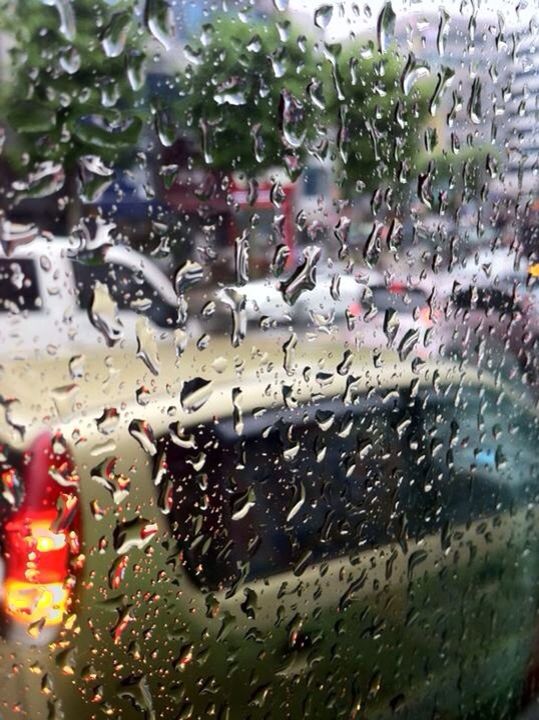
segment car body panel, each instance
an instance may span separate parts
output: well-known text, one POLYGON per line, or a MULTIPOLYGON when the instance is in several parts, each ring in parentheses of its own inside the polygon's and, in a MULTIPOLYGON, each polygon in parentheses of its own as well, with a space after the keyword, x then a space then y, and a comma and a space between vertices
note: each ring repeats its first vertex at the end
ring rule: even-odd
MULTIPOLYGON (((357 552, 352 565, 348 556, 308 567, 296 577, 289 573, 247 580, 229 598, 226 591, 201 592, 185 571, 166 516, 158 509, 154 453, 129 433, 133 420, 144 419, 155 440, 167 434, 173 421, 186 428, 233 416, 235 403, 232 391, 241 378, 241 408, 245 419, 257 408, 267 413, 284 412, 282 386, 294 382, 293 405, 337 397, 353 402, 347 378, 335 371, 340 360, 331 341, 299 344, 292 369, 285 369, 273 337, 265 343, 242 344, 231 361, 228 340, 214 341, 204 352, 191 345, 179 359, 168 343, 159 348, 160 372, 155 377, 142 361, 120 347, 88 356, 75 391, 57 391, 73 385, 68 359, 45 358, 42 364, 5 363, 0 387, 13 401, 0 426, 1 439, 22 449, 44 428, 62 431, 79 470, 85 567, 79 579, 73 617, 53 644, 29 651, 27 641, 4 639, 0 652, 10 688, 36 687, 34 657, 53 685, 51 693, 27 693, 26 718, 48 717, 58 696, 66 717, 89 716, 105 697, 127 717, 161 717, 173 711, 199 717, 228 708, 230 718, 305 712, 311 717, 336 717, 335 708, 365 707, 373 717, 387 717, 397 705, 408 716, 434 706, 455 717, 461 712, 444 697, 467 703, 477 688, 462 688, 463 664, 471 663, 483 689, 478 699, 487 704, 504 681, 514 694, 526 662, 535 612, 535 597, 528 585, 536 575, 533 553, 522 555, 522 548, 536 542, 533 512, 518 511, 494 525, 475 521, 460 530, 449 550, 442 546, 439 533, 408 543, 405 549, 394 543, 357 552), (132 520, 154 528, 149 542, 127 550, 125 571, 116 588, 109 579, 120 558, 113 545, 117 526, 132 520), (95 469, 107 457, 117 457, 114 471, 130 477, 130 494, 116 503, 95 469), (183 381, 197 375, 213 382, 207 402, 191 413, 181 403, 183 381), (514 604, 498 601, 500 588, 522 586, 519 622, 510 622, 514 604), (106 407, 119 408, 119 422, 106 436, 96 423, 106 407), (141 407, 133 391, 144 384, 151 388, 151 402, 141 407), (329 373, 306 381, 301 372, 307 365, 329 373), (290 643, 293 632, 308 637, 307 647, 290 643), (472 541, 481 562, 470 565, 472 541), (503 633, 492 622, 492 612, 499 612, 503 633), (95 500, 103 510, 100 520, 90 509, 95 500), (424 682, 427 666, 436 698, 424 682), (423 561, 411 571, 413 557, 423 561)), ((377 385, 382 397, 407 388, 418 376, 421 387, 431 388, 433 373, 441 386, 477 381, 477 375, 440 362, 415 373, 391 353, 382 354, 379 368, 374 368, 371 351, 355 352, 351 369, 357 394, 377 385)))

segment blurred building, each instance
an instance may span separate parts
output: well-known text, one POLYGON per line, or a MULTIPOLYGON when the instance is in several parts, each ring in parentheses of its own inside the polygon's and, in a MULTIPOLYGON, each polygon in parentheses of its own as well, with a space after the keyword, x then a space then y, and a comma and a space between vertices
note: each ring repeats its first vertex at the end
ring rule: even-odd
POLYGON ((539 182, 539 49, 537 43, 537 37, 526 35, 516 46, 511 81, 511 97, 508 104, 507 125, 507 146, 509 157, 507 168, 507 179, 513 186, 524 192, 537 193, 539 182))

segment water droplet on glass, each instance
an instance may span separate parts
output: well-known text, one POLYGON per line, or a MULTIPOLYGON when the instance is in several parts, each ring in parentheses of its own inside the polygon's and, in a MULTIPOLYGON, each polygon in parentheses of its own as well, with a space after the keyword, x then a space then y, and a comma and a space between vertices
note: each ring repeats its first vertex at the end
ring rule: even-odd
POLYGON ((96 421, 97 428, 103 435, 108 435, 114 432, 119 422, 119 414, 116 408, 111 407, 109 408, 105 408, 103 413, 96 421))
POLYGON ((43 0, 43 4, 53 7, 58 11, 60 21, 59 32, 70 42, 74 41, 76 34, 76 26, 74 9, 70 0, 43 0))
POLYGON ((316 285, 316 266, 320 258, 321 253, 320 248, 313 246, 306 246, 303 251, 303 261, 287 280, 280 283, 279 288, 285 301, 292 306, 303 292, 314 289, 316 285))
POLYGON ((321 29, 326 29, 331 21, 333 14, 333 5, 326 4, 319 7, 315 10, 314 17, 314 22, 315 26, 321 29))
POLYGON ((157 450, 154 433, 150 425, 146 420, 138 419, 133 419, 129 426, 129 433, 139 444, 145 452, 152 456, 156 454, 157 450))
POLYGON ((201 281, 203 277, 203 268, 198 262, 190 260, 186 260, 177 270, 174 277, 174 284, 175 290, 178 295, 183 295, 187 289, 201 281))
POLYGON ((408 95, 416 82, 423 77, 427 76, 431 72, 427 64, 423 62, 418 62, 414 54, 410 52, 404 69, 401 78, 401 86, 405 95, 408 95))
POLYGON ((123 328, 121 322, 118 318, 116 305, 110 296, 107 286, 98 281, 94 284, 89 312, 89 317, 91 322, 94 326, 103 336, 108 346, 114 346, 123 336, 123 328))
POLYGON ((120 56, 123 52, 132 22, 132 17, 131 13, 125 12, 119 12, 113 14, 110 21, 103 32, 101 41, 105 54, 110 58, 114 58, 120 56))
POLYGON ((481 123, 482 119, 482 105, 481 101, 482 87, 480 76, 476 76, 473 80, 468 108, 468 112, 471 122, 477 125, 481 123))
POLYGON ((379 51, 383 54, 387 51, 394 37, 396 16, 393 10, 391 2, 386 2, 379 15, 377 23, 377 34, 379 51))
POLYGON ((144 20, 147 28, 153 36, 163 47, 166 51, 170 50, 172 41, 174 34, 174 16, 167 0, 146 0, 144 11, 144 20))
POLYGON ((158 375, 160 366, 159 357, 157 349, 157 340, 154 331, 149 323, 148 318, 144 317, 138 317, 136 325, 136 330, 137 348, 136 357, 141 359, 154 375, 158 375))
POLYGON ((213 390, 213 382, 200 377, 196 377, 191 380, 185 381, 180 394, 180 399, 183 409, 189 412, 193 412, 201 408, 208 400, 213 390))
POLYGON ((238 347, 246 336, 247 328, 246 298, 245 294, 235 288, 224 288, 219 293, 219 298, 223 304, 229 307, 231 312, 232 322, 231 343, 233 347, 238 347))
POLYGON ((135 548, 140 550, 146 546, 157 532, 157 525, 141 517, 136 518, 123 522, 117 524, 114 530, 113 537, 113 542, 114 548, 119 555, 123 555, 135 548))

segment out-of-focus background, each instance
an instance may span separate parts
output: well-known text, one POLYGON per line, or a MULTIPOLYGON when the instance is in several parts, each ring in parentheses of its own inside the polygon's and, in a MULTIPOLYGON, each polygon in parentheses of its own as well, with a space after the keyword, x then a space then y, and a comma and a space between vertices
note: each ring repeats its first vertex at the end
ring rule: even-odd
POLYGON ((0 694, 0 718, 252 718, 481 718, 534 717, 538 684, 539 320, 539 11, 533 2, 456 2, 253 0, 0 0, 0 669, 7 682, 0 694))

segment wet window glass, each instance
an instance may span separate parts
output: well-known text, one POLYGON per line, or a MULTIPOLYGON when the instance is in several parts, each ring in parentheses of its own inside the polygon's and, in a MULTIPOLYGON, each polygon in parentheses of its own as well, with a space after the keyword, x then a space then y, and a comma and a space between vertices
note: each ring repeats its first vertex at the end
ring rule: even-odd
POLYGON ((539 61, 539 5, 531 0, 313 0, 0 0, 0 720, 162 720, 392 720, 532 720, 539 709, 539 61))

